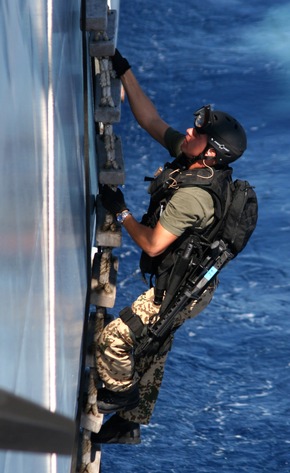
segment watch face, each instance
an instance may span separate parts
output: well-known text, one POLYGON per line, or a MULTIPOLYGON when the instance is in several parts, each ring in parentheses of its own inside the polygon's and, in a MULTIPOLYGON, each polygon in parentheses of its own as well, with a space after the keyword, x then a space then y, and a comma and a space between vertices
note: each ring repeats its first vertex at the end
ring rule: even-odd
POLYGON ((126 211, 122 211, 120 214, 119 213, 116 217, 117 222, 119 223, 123 223, 125 219, 130 213, 129 211, 125 210, 126 211))

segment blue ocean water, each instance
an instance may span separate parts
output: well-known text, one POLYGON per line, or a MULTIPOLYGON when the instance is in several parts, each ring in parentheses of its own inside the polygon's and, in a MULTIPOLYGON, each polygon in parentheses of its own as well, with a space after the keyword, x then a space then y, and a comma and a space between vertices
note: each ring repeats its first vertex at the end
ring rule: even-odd
MULTIPOLYGON (((192 112, 204 104, 209 103, 236 116, 245 126, 248 136, 248 149, 243 158, 234 164, 234 177, 247 179, 255 186, 260 204, 258 226, 246 250, 221 273, 220 284, 212 304, 197 318, 188 322, 177 332, 173 349, 170 354, 159 399, 150 425, 142 428, 142 443, 137 446, 102 446, 102 472, 151 473, 215 473, 220 470, 226 473, 290 473, 290 342, 290 248, 289 239, 290 229, 289 172, 290 152, 289 140, 290 66, 289 44, 290 34, 288 23, 290 6, 288 1, 271 2, 267 0, 189 2, 142 0, 136 2, 121 0, 118 48, 127 57, 143 87, 155 103, 162 117, 181 132, 192 125, 192 112)), ((144 175, 152 175, 157 168, 168 159, 168 154, 137 125, 126 101, 122 110, 122 120, 116 131, 122 138, 126 167, 126 184, 123 189, 129 206, 136 218, 142 217, 148 201, 147 186, 143 181, 144 175)), ((124 232, 123 245, 118 254, 120 261, 118 292, 114 315, 145 289, 138 273, 139 250, 124 232)))

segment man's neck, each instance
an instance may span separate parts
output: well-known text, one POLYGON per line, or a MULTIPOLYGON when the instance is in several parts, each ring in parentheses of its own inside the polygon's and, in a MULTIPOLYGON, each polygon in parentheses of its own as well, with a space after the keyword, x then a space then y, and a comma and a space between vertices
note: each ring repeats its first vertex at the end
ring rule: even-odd
POLYGON ((208 167, 212 167, 216 164, 216 160, 214 159, 207 159, 205 160, 199 160, 193 163, 189 168, 190 169, 198 169, 208 167))

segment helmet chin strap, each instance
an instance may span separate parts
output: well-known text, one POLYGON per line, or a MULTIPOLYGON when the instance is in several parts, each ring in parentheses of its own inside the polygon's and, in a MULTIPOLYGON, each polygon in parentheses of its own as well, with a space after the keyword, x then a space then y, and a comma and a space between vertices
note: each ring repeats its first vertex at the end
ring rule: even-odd
POLYGON ((196 156, 192 158, 188 158, 188 161, 189 159, 191 164, 192 164, 198 161, 213 160, 217 159, 216 158, 216 155, 212 156, 206 155, 207 151, 212 148, 209 146, 207 147, 206 147, 204 151, 197 156, 196 156))
POLYGON ((206 156, 207 151, 213 147, 209 146, 206 146, 206 147, 203 152, 202 152, 198 155, 189 157, 183 153, 181 159, 179 159, 180 163, 183 165, 188 169, 190 166, 198 161, 211 160, 215 160, 216 158, 216 156, 206 156))

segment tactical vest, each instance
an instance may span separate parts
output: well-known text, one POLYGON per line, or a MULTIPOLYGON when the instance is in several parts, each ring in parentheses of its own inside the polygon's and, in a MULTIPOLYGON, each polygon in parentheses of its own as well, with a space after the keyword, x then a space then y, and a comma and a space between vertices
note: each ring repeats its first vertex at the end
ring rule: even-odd
POLYGON ((153 278, 155 275, 155 295, 159 301, 167 287, 171 270, 175 262, 177 255, 182 252, 188 243, 188 241, 194 237, 195 245, 195 253, 196 265, 202 256, 204 250, 204 246, 212 243, 219 222, 224 214, 227 204, 228 190, 232 181, 232 168, 228 167, 212 168, 211 169, 205 168, 190 170, 178 167, 178 159, 171 163, 167 163, 164 170, 151 182, 148 191, 151 197, 147 212, 142 218, 141 223, 152 228, 156 226, 162 212, 175 192, 180 188, 189 187, 199 187, 209 192, 213 198, 214 204, 214 218, 213 223, 201 230, 194 228, 189 228, 160 255, 153 257, 148 256, 145 252, 142 252, 140 260, 140 268, 143 275, 150 274, 151 287, 153 284, 153 278))

